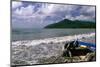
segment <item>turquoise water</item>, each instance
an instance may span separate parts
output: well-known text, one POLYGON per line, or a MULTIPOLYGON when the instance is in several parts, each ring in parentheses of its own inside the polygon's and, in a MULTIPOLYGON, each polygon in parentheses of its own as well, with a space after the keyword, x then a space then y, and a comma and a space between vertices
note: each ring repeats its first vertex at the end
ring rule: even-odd
POLYGON ((26 40, 31 40, 42 39, 47 38, 58 37, 71 35, 80 34, 88 33, 95 32, 95 29, 13 29, 11 34, 13 35, 11 37, 12 41, 26 40))

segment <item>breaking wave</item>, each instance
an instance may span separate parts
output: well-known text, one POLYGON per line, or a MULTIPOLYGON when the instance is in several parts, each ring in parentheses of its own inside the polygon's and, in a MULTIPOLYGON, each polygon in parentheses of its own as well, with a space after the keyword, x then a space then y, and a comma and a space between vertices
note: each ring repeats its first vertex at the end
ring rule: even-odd
POLYGON ((95 35, 95 33, 90 33, 86 34, 82 34, 69 36, 58 37, 50 38, 43 39, 37 40, 25 40, 12 42, 12 46, 15 45, 24 45, 28 46, 33 45, 31 46, 35 45, 38 45, 42 43, 48 44, 49 43, 59 43, 73 40, 80 39, 84 37, 84 38, 88 38, 95 35))
POLYGON ((59 37, 49 38, 37 40, 28 40, 18 41, 12 42, 12 61, 13 59, 12 64, 28 64, 26 63, 31 64, 39 64, 39 62, 40 60, 54 56, 58 56, 62 53, 63 49, 62 51, 64 45, 66 42, 74 40, 79 39, 79 40, 84 37, 84 38, 88 38, 96 35, 94 34, 96 33, 90 33, 86 34, 82 34, 70 36, 59 37), (25 62, 22 62, 23 61, 25 62))

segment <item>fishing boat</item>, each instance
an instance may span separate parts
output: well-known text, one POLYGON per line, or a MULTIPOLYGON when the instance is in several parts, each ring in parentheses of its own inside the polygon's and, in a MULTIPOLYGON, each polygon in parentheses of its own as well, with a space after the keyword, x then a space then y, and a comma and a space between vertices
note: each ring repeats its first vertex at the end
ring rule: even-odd
POLYGON ((81 59, 78 61, 92 61, 96 60, 96 55, 95 57, 96 53, 95 55, 96 48, 96 44, 82 41, 76 40, 77 41, 72 41, 68 43, 66 43, 64 47, 65 49, 62 55, 64 57, 75 58, 73 57, 78 57, 81 59))

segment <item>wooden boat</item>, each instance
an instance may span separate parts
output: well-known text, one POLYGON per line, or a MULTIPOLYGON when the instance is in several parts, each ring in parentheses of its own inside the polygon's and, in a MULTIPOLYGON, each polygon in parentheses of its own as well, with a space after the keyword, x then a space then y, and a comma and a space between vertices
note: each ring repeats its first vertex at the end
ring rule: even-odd
POLYGON ((67 57, 77 56, 86 55, 88 53, 95 52, 96 50, 96 45, 92 43, 89 43, 80 41, 76 40, 78 41, 73 41, 66 44, 65 43, 64 49, 65 49, 62 55, 63 56, 69 56, 67 57))

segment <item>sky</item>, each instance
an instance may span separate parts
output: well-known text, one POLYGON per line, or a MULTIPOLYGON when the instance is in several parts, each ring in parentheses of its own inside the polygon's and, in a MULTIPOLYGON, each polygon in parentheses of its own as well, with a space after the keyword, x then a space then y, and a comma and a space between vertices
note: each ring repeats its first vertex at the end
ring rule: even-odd
POLYGON ((91 21, 95 21, 95 8, 94 6, 78 5, 61 4, 59 4, 46 3, 32 2, 28 2, 22 1, 24 2, 18 1, 12 1, 12 16, 11 14, 12 20, 12 28, 42 28, 49 24, 55 23, 60 21, 64 19, 77 20, 82 20, 91 21))

